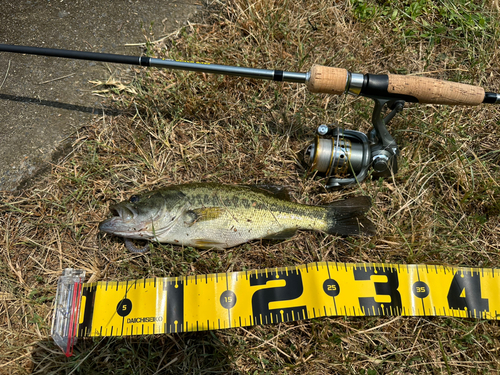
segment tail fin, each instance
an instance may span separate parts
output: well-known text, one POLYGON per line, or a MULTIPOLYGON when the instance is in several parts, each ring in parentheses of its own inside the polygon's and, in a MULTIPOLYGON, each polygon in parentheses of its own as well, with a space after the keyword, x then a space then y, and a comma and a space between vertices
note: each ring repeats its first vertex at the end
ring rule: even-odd
POLYGON ((328 224, 327 233, 332 234, 345 236, 365 234, 370 236, 375 234, 376 229, 373 223, 363 215, 371 208, 371 201, 370 197, 364 196, 360 197, 349 198, 345 200, 334 202, 326 207, 328 211, 327 214, 327 222, 328 224))

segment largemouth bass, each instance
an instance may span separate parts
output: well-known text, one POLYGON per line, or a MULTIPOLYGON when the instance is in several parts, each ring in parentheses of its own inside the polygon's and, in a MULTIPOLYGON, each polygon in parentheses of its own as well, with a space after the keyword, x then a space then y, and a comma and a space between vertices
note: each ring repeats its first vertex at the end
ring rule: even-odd
POLYGON ((292 202, 285 190, 274 186, 237 186, 208 183, 194 183, 173 186, 133 196, 129 200, 110 206, 112 217, 100 223, 99 229, 104 232, 124 237, 128 249, 134 252, 143 252, 148 248, 138 249, 128 239, 141 239, 184 246, 221 249, 232 247, 255 239, 286 239, 292 237, 297 230, 311 230, 346 236, 363 234, 372 235, 375 231, 374 225, 363 215, 371 206, 371 198, 362 196, 334 202, 327 206, 312 206, 292 202))

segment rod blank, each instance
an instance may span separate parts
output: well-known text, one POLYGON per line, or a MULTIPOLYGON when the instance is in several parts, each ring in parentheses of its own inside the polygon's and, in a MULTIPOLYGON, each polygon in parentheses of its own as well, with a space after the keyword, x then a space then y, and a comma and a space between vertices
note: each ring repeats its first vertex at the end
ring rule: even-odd
POLYGON ((141 60, 146 58, 141 57, 112 54, 79 51, 47 48, 1 44, 0 45, 0 51, 17 53, 39 55, 75 59, 95 61, 136 65, 142 65, 141 60))
POLYGON ((260 79, 301 83, 306 83, 308 77, 308 73, 303 73, 287 72, 279 70, 271 70, 242 67, 180 61, 164 59, 145 57, 89 52, 47 48, 0 44, 0 51, 56 57, 96 61, 134 65, 182 70, 237 76, 260 79))
POLYGON ((252 68, 212 64, 188 62, 164 59, 150 58, 149 65, 147 66, 163 68, 175 69, 226 75, 246 77, 250 78, 270 80, 291 82, 302 83, 306 83, 307 77, 307 73, 300 73, 288 72, 277 70, 272 70, 252 68))

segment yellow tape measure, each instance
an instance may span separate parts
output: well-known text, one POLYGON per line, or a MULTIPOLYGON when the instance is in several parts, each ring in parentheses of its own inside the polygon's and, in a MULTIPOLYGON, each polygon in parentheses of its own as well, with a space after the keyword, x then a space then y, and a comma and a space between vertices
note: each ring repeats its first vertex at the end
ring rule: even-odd
POLYGON ((211 330, 284 322, 329 316, 378 316, 382 315, 421 316, 446 316, 500 320, 500 269, 448 267, 431 265, 364 264, 317 262, 304 265, 259 270, 201 275, 112 282, 83 283, 85 271, 66 269, 59 281, 51 335, 69 356, 76 337, 140 335, 211 330))
POLYGON ((118 336, 200 331, 284 322, 328 316, 364 316, 387 315, 418 316, 448 316, 487 319, 499 319, 500 303, 500 269, 454 268, 430 265, 367 264, 346 264, 319 262, 305 265, 260 270, 179 277, 83 284, 77 336, 118 336))

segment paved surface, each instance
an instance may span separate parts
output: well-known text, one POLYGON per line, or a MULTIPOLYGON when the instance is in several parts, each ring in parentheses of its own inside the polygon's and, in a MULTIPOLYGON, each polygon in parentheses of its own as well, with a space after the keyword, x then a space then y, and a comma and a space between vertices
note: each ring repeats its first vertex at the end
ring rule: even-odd
MULTIPOLYGON (((0 52, 0 190, 13 190, 31 185, 36 175, 46 170, 50 162, 69 151, 68 138, 78 129, 90 123, 92 117, 108 111, 100 98, 91 94, 92 87, 88 80, 107 79, 111 71, 129 69, 127 65, 117 65, 67 59, 0 52)), ((200 14, 204 8, 201 0, 18 0, 14 1, 2 1, 0 16, 0 43, 133 55, 140 55, 140 47, 125 47, 126 43, 140 43, 145 41, 143 30, 152 28, 155 38, 159 38, 179 28, 190 18, 200 14)))

